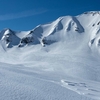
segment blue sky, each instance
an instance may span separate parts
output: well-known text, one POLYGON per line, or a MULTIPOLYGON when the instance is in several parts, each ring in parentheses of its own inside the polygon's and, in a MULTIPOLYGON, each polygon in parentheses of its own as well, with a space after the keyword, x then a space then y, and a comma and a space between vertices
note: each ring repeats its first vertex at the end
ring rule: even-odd
POLYGON ((36 26, 40 24, 44 24, 52 21, 56 19, 61 16, 72 15, 72 16, 80 14, 87 11, 92 11, 94 10, 99 11, 100 9, 100 0, 0 0, 0 30, 4 29, 5 28, 11 28, 13 30, 30 30, 34 28, 36 26))

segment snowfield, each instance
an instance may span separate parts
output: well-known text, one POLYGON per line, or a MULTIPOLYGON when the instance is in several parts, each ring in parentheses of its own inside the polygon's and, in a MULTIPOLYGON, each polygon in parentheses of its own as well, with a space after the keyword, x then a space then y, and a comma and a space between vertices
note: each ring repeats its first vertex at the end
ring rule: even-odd
POLYGON ((0 88, 0 100, 100 100, 100 12, 98 11, 92 11, 90 12, 86 12, 83 14, 76 16, 67 16, 61 17, 54 21, 50 23, 38 26, 32 30, 28 31, 25 31, 17 32, 10 29, 5 29, 0 32, 0 88))

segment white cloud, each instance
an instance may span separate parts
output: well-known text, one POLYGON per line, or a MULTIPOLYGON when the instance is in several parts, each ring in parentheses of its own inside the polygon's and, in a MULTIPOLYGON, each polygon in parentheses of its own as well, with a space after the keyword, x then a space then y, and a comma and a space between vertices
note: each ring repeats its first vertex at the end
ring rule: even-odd
POLYGON ((8 20, 22 18, 32 16, 41 14, 47 12, 47 10, 45 9, 36 9, 32 10, 29 10, 16 13, 10 13, 8 14, 0 15, 0 19, 1 21, 4 20, 8 20))

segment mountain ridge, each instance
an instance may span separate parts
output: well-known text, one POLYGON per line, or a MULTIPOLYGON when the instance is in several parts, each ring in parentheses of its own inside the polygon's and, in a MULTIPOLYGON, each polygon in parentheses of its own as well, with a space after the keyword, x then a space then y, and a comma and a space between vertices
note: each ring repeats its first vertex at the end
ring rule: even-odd
MULTIPOLYGON (((88 11, 90 12, 85 12, 82 14, 75 16, 66 16, 60 17, 54 21, 50 23, 45 24, 36 26, 34 29, 27 31, 23 31, 17 32, 10 29, 5 29, 0 32, 0 40, 5 47, 6 48, 11 48, 15 46, 20 47, 24 47, 26 45, 32 45, 41 44, 42 46, 49 45, 58 41, 65 41, 76 38, 79 34, 85 34, 87 33, 89 43, 88 43, 90 48, 93 45, 94 41, 97 41, 96 37, 98 36, 96 35, 100 33, 100 21, 99 19, 100 15, 100 11, 88 11), (94 31, 96 32, 93 32, 94 31), (6 34, 8 35, 5 35, 6 34), (91 36, 88 36, 89 35, 91 36)), ((96 43, 95 45, 97 45, 96 43)))

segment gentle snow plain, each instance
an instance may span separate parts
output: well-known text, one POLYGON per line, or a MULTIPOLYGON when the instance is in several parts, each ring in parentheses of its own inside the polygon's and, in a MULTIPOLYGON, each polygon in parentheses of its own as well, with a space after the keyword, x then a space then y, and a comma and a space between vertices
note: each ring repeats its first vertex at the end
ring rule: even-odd
MULTIPOLYGON (((24 46, 22 47, 18 47, 17 42, 12 42, 6 45, 5 38, 1 36, 0 47, 0 100, 100 100, 100 67, 99 42, 100 26, 95 24, 98 24, 100 16, 100 12, 88 12, 88 13, 80 15, 75 17, 67 16, 58 18, 56 21, 43 25, 37 26, 34 30, 33 28, 34 33, 33 34, 35 35, 29 35, 37 38, 35 43, 25 44, 26 43, 22 44, 24 46), (43 44, 41 40, 43 38, 47 39, 46 40, 47 44, 43 44), (10 44, 10 48, 7 46, 10 44), (78 27, 77 29, 76 31, 76 27, 78 27)), ((12 39, 16 36, 18 37, 16 41, 26 36, 28 36, 29 31, 24 33, 24 31, 22 32, 16 32, 12 39)))

